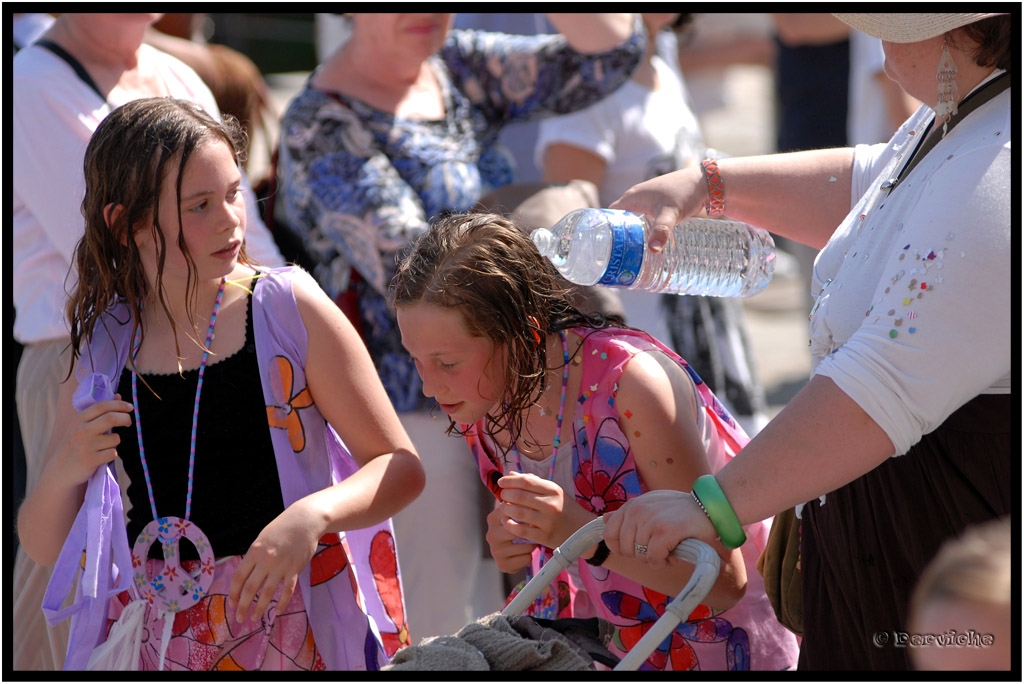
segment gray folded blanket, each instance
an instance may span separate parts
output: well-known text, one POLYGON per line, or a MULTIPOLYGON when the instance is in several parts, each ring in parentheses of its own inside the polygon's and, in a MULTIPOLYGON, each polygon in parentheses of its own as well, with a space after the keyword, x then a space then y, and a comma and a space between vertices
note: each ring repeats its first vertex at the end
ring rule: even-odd
POLYGON ((400 649, 383 669, 389 671, 567 671, 594 670, 594 660, 588 652, 590 646, 602 650, 615 629, 610 623, 596 619, 594 639, 598 642, 588 646, 576 628, 573 639, 526 616, 507 617, 494 613, 467 625, 454 636, 431 637, 423 640, 417 645, 400 649))

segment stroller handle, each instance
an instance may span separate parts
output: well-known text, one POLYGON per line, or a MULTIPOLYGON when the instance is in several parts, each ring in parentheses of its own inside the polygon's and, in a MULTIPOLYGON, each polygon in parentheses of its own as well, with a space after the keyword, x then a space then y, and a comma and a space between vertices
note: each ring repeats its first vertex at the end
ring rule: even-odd
MULTIPOLYGON (((684 539, 673 551, 673 555, 695 565, 695 569, 688 582, 674 600, 668 603, 665 612, 614 669, 626 671, 636 670, 647 658, 693 611, 710 590, 719 575, 721 561, 718 555, 710 545, 697 539, 684 539)), ((562 570, 570 567, 585 550, 595 545, 603 538, 604 526, 603 518, 599 517, 582 526, 555 550, 552 557, 500 613, 505 616, 521 615, 550 584, 562 570)))

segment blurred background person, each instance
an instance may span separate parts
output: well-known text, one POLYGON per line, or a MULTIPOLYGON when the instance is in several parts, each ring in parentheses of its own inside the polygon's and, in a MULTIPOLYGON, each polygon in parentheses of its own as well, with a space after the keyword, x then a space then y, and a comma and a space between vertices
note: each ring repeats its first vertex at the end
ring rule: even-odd
POLYGON ((246 157, 243 164, 253 186, 259 188, 266 180, 264 176, 269 166, 275 145, 280 114, 269 87, 256 63, 244 53, 227 46, 207 41, 204 30, 209 20, 205 13, 179 13, 163 15, 152 27, 145 39, 147 43, 178 58, 192 68, 208 86, 213 94, 222 115, 231 115, 239 121, 247 137, 248 144, 246 157))
POLYGON ((884 54, 881 40, 851 28, 849 34, 850 63, 847 127, 846 143, 850 145, 887 142, 903 122, 920 106, 920 102, 903 91, 884 71, 884 54))
MULTIPOLYGON (((13 414, 8 432, 9 443, 12 449, 13 503, 15 510, 25 496, 26 478, 26 464, 20 425, 16 405, 9 409, 13 414)), ((52 24, 56 17, 48 13, 13 13, 12 26, 14 53, 38 39, 52 24)), ((6 292, 6 328, 9 342, 8 363, 13 363, 13 367, 18 368, 24 346, 14 337, 13 327, 16 314, 12 292, 9 288, 6 292)), ((9 576, 13 576, 16 555, 19 543, 16 534, 9 534, 5 541, 6 553, 5 570, 9 576)))
POLYGON ((49 13, 33 12, 24 13, 16 12, 12 14, 11 27, 15 52, 35 41, 51 26, 55 19, 54 15, 49 13))
MULTIPOLYGON (((850 68, 850 27, 827 13, 771 13, 774 32, 774 77, 776 112, 776 152, 846 147, 849 110, 850 68)), ((777 241, 778 246, 796 257, 805 289, 805 301, 808 312, 813 303, 810 291, 813 264, 818 249, 781 236, 777 241)))

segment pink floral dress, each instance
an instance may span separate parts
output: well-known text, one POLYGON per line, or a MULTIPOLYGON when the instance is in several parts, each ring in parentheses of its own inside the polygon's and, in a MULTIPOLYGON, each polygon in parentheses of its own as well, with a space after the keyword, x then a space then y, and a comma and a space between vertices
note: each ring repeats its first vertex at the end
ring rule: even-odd
MULTIPOLYGON (((572 478, 576 502, 598 516, 617 509, 627 501, 649 490, 636 471, 633 452, 621 426, 630 416, 621 416, 615 403, 618 383, 627 362, 638 352, 659 350, 671 356, 689 373, 716 438, 711 440, 708 459, 713 472, 719 470, 750 440, 688 363, 647 333, 630 329, 572 330, 583 339, 581 391, 573 403, 572 478)), ((733 608, 720 612, 701 604, 652 654, 640 669, 657 670, 776 670, 795 669, 799 648, 795 635, 777 622, 755 564, 767 539, 770 520, 745 527, 748 540, 741 549, 747 570, 748 584, 745 597, 733 608)), ((659 618, 672 598, 600 567, 593 567, 580 560, 576 564, 581 586, 564 570, 555 581, 547 602, 557 604, 557 617, 601 617, 618 627, 609 648, 621 656, 630 650, 659 618)), ((504 474, 502 454, 496 452, 489 439, 481 438, 479 422, 466 438, 478 462, 482 478, 497 498, 501 495, 496 481, 504 474)), ((539 571, 540 549, 534 551, 533 572, 539 571)))

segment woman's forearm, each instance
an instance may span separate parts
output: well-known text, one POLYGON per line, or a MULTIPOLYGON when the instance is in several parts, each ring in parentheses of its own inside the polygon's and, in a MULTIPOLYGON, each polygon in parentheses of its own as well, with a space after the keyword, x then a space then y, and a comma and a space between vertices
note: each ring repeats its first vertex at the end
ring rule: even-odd
POLYGON ((563 35, 571 46, 579 52, 587 54, 597 54, 612 49, 626 41, 633 33, 635 17, 634 13, 546 13, 547 17, 557 31, 563 35))
POLYGON ((851 192, 853 152, 849 147, 761 156, 720 159, 718 163, 725 190, 725 210, 728 217, 743 221, 816 248, 822 248, 851 209, 851 192))
POLYGON ((892 456, 895 450, 888 436, 862 409, 827 377, 815 376, 779 414, 728 464, 715 475, 742 524, 749 524, 766 518, 795 505, 811 501, 848 483, 873 469, 892 456))
MULTIPOLYGON (((849 148, 832 149, 748 157, 718 159, 721 183, 724 188, 724 212, 727 217, 743 221, 816 248, 823 247, 851 208, 851 193, 853 150, 849 148)), ((708 184, 704 168, 697 165, 659 176, 633 186, 609 206, 649 216, 654 228, 653 242, 662 242, 668 237, 671 227, 685 218, 699 214, 708 202, 708 184)))

